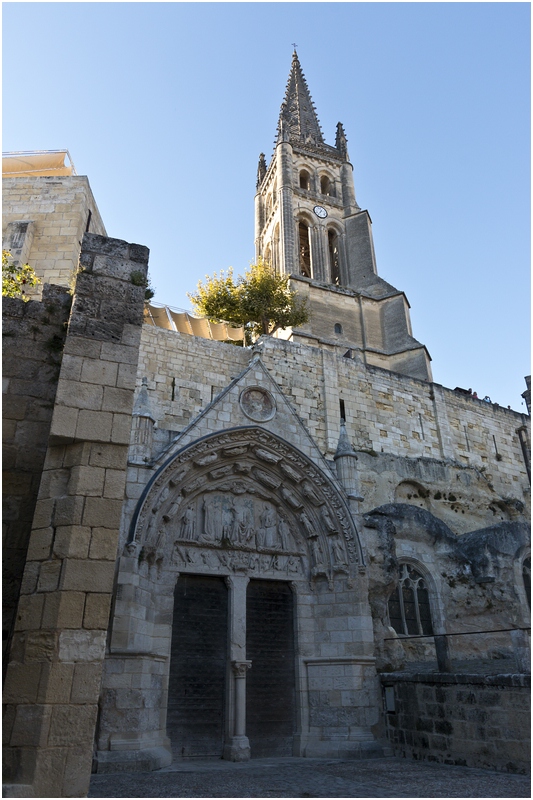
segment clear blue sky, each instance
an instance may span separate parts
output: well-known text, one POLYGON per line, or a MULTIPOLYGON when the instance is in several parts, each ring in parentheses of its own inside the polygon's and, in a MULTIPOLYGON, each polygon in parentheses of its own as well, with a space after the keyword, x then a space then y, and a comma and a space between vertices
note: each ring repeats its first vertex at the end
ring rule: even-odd
POLYGON ((240 273, 254 259, 253 204, 258 153, 270 156, 295 41, 327 143, 333 143, 337 121, 345 123, 359 204, 372 215, 379 274, 408 295, 415 337, 426 344, 433 358, 434 380, 446 386, 471 388, 501 404, 525 411, 520 396, 529 367, 530 163, 530 5, 521 3, 21 3, 3 3, 4 63, 4 150, 69 148, 78 173, 88 176, 109 235, 146 245, 151 249, 150 270, 158 301, 188 309, 187 294, 205 274, 232 266, 240 273))

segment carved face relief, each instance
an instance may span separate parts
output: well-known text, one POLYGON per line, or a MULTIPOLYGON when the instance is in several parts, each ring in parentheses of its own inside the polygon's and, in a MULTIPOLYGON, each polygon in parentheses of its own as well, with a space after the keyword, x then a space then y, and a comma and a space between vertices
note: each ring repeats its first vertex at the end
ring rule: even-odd
POLYGON ((239 399, 239 403, 242 410, 247 417, 257 422, 266 422, 273 418, 276 412, 276 407, 275 400, 271 393, 260 387, 249 387, 242 392, 239 399))

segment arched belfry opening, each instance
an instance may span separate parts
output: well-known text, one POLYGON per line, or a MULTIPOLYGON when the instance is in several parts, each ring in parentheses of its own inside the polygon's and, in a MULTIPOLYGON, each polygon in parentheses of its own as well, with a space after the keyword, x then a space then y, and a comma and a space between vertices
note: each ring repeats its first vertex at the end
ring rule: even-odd
MULTIPOLYGON (((140 499, 132 519, 129 538, 120 561, 116 604, 111 637, 111 652, 128 653, 139 660, 139 673, 157 668, 161 685, 158 714, 153 713, 154 696, 147 705, 143 743, 166 748, 175 757, 217 757, 240 761, 255 756, 301 754, 302 726, 309 725, 308 700, 300 685, 308 668, 299 655, 299 637, 310 638, 308 609, 318 594, 330 595, 334 606, 336 592, 343 592, 342 614, 347 614, 346 592, 353 593, 352 629, 360 612, 359 573, 364 570, 362 551, 345 496, 330 473, 287 442, 257 425, 212 434, 172 454, 154 475, 140 499), (272 703, 275 682, 279 702, 272 703)), ((319 637, 322 619, 316 622, 319 637)))
POLYGON ((307 223, 300 221, 298 225, 299 262, 299 272, 303 277, 312 278, 311 261, 310 228, 307 223))

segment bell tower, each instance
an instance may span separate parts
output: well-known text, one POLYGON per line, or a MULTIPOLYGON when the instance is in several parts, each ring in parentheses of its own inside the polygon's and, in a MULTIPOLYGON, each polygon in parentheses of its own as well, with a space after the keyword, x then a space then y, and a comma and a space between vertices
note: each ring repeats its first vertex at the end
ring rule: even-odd
POLYGON ((310 321, 305 327, 280 333, 293 340, 313 339, 315 344, 341 344, 360 352, 365 362, 431 381, 430 358, 425 347, 412 337, 408 303, 404 294, 378 276, 373 241, 370 215, 357 204, 344 126, 338 122, 334 146, 326 143, 297 53, 294 51, 284 99, 280 110, 274 154, 268 166, 263 152, 259 158, 255 203, 255 241, 256 257, 266 259, 278 273, 290 275, 295 289, 308 298, 310 321))

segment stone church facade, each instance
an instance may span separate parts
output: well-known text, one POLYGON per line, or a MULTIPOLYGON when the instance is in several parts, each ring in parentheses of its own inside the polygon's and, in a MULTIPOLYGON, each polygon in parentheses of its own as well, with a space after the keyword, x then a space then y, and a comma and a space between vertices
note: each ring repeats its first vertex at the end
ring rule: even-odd
POLYGON ((296 52, 278 122, 277 144, 270 164, 260 155, 256 199, 256 253, 286 275, 309 303, 309 323, 243 347, 179 332, 171 314, 145 308, 142 280, 148 267, 148 249, 107 237, 86 177, 25 174, 4 179, 4 243, 18 259, 32 263, 44 283, 42 297, 26 304, 12 299, 4 306, 4 399, 7 508, 4 547, 7 563, 5 717, 6 796, 85 796, 91 770, 157 769, 175 758, 220 757, 236 761, 260 756, 363 757, 395 752, 457 763, 521 770, 526 760, 523 741, 529 617, 529 417, 433 383, 428 350, 412 336, 407 297, 378 276, 369 215, 357 205, 344 128, 338 124, 335 146, 326 145, 296 52), (451 723, 458 695, 446 706, 447 735, 437 725, 403 733, 401 713, 410 675, 432 674, 445 683, 492 686, 485 665, 497 663, 504 678, 497 713, 507 733, 479 733, 482 749, 474 750, 470 717, 451 723), (76 271, 72 298, 65 288, 76 271))

